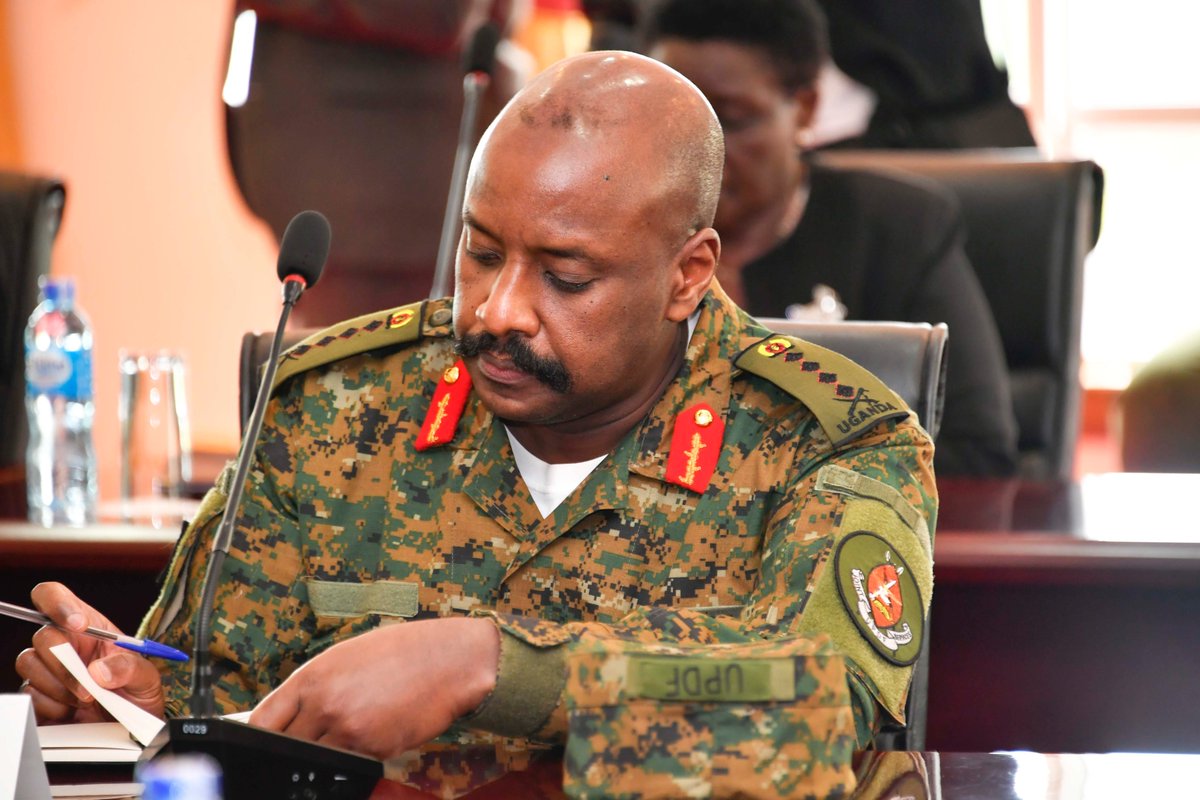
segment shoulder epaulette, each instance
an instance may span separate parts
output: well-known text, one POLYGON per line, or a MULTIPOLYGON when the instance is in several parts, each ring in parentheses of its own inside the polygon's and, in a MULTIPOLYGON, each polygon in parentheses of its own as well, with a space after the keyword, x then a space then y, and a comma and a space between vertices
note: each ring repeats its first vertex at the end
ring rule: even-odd
POLYGON ((287 379, 317 367, 360 353, 383 347, 413 342, 426 337, 447 336, 452 333, 452 315, 451 302, 448 298, 434 301, 422 301, 389 310, 372 313, 342 322, 313 334, 282 353, 278 370, 272 388, 272 393, 287 379))
POLYGON ((766 379, 803 403, 810 409, 833 444, 839 446, 860 436, 880 422, 906 415, 909 410, 904 401, 868 370, 841 354, 795 337, 774 334, 757 342, 742 352, 734 362, 737 367, 766 379))

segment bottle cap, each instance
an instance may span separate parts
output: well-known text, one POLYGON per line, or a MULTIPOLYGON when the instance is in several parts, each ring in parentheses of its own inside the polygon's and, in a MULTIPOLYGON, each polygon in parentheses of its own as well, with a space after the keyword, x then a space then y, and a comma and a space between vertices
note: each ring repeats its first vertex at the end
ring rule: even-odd
POLYGON ((64 277, 60 278, 44 277, 41 281, 42 294, 45 299, 55 304, 72 302, 74 298, 74 279, 64 277))

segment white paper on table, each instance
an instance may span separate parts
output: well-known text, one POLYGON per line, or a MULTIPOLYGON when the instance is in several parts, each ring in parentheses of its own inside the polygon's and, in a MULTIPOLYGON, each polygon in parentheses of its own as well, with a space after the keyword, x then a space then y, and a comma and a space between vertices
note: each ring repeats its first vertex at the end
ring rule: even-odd
POLYGON ((97 702, 134 736, 142 745, 149 745, 164 725, 164 721, 138 707, 128 700, 112 691, 100 687, 90 675, 79 656, 70 643, 64 643, 51 647, 51 651, 75 678, 90 692, 97 702))
POLYGON ((38 726, 37 732, 43 758, 48 763, 131 763, 136 761, 142 752, 142 747, 130 737, 129 731, 119 722, 99 722, 38 726))
POLYGON ((143 791, 142 785, 137 783, 106 783, 98 784, 55 785, 51 787, 52 798, 74 798, 78 800, 117 800, 121 798, 140 797, 143 791))

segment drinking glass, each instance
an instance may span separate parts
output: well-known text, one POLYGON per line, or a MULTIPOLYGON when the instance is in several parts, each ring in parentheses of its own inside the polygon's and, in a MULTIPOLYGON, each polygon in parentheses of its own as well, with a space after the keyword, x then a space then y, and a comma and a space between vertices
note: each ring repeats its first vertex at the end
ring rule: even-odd
POLYGON ((183 486, 191 478, 191 448, 185 385, 186 367, 181 355, 172 351, 140 352, 123 350, 118 353, 121 379, 119 405, 121 441, 121 516, 128 521, 148 522, 157 527, 178 522, 182 517, 180 499, 183 486))

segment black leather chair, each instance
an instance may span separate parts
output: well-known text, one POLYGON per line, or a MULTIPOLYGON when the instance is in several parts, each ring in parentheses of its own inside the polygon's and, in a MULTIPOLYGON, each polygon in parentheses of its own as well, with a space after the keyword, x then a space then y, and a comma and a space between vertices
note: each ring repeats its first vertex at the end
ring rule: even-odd
MULTIPOLYGON (((945 360, 948 332, 946 324, 860 321, 824 323, 765 318, 760 321, 771 330, 795 336, 844 354, 879 377, 912 408, 931 437, 936 436, 944 403, 945 360)), ((876 737, 875 746, 882 750, 920 750, 924 749, 928 691, 929 621, 921 653, 915 665, 906 711, 907 726, 885 726, 876 737)), ((271 333, 246 333, 243 337, 239 359, 239 413, 243 431, 252 410, 261 378, 260 368, 270 351, 271 333)), ((284 350, 309 335, 313 330, 296 330, 285 333, 284 350)))
POLYGON ((0 510, 7 515, 23 514, 25 486, 23 469, 27 437, 24 370, 24 331, 38 298, 38 280, 49 272, 51 248, 59 227, 65 202, 65 188, 59 180, 0 171, 0 473, 4 486, 0 488, 0 510))
POLYGON ((1104 180, 1102 170, 1091 161, 1046 161, 1030 150, 936 151, 861 151, 829 151, 817 157, 824 163, 916 175, 942 183, 958 197, 967 231, 966 250, 991 306, 1005 350, 1019 435, 1020 472, 1023 477, 1070 479, 1080 427, 1082 392, 1079 375, 1083 261, 1098 239, 1104 180))

